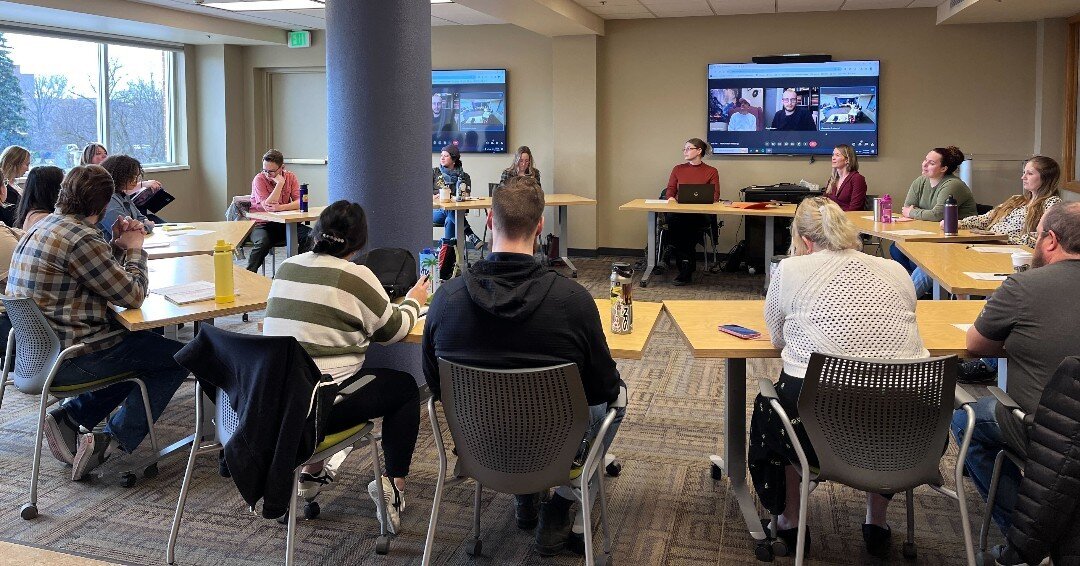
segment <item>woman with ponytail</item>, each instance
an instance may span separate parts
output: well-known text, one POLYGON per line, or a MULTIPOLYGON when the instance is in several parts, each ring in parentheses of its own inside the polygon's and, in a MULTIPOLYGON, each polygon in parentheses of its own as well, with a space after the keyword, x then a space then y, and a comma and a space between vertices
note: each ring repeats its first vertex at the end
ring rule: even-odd
MULTIPOLYGON (((859 233, 837 204, 823 196, 804 199, 797 209, 792 225, 792 256, 779 262, 769 284, 765 309, 766 326, 774 346, 782 349, 783 369, 776 386, 779 400, 793 422, 798 420, 797 404, 811 353, 883 359, 912 359, 929 357, 916 326, 914 288, 906 272, 893 261, 861 253, 859 233)), ((752 416, 748 459, 750 473, 762 504, 778 516, 777 534, 794 550, 799 509, 799 477, 791 463, 798 459, 775 411, 759 396, 752 416)), ((888 554, 891 531, 885 520, 890 495, 867 494, 867 515, 861 531, 869 553, 880 558, 888 554)), ((795 427, 811 466, 817 466, 817 459, 799 423, 795 427)))
MULTIPOLYGON (((329 375, 338 391, 328 425, 331 432, 341 431, 377 417, 383 417, 382 436, 386 477, 371 481, 367 490, 373 499, 377 497, 376 481, 382 481, 388 517, 378 517, 391 533, 397 533, 404 504, 404 478, 408 475, 419 427, 419 402, 416 381, 409 373, 390 369, 362 367, 368 346, 373 342, 392 343, 402 340, 417 322, 421 307, 427 300, 427 280, 424 276, 411 288, 400 305, 392 303, 374 273, 367 267, 349 261, 367 242, 367 216, 360 205, 341 200, 325 208, 314 227, 312 251, 288 258, 278 269, 270 291, 263 329, 263 335, 294 336, 313 359, 323 374, 329 375)), ((305 467, 301 474, 300 496, 310 499, 335 478, 337 468, 320 462, 305 467)))

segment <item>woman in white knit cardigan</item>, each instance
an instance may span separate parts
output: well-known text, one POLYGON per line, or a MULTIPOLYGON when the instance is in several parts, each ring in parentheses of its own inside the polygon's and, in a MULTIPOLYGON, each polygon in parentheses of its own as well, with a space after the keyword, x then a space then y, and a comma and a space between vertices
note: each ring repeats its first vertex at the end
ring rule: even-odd
MULTIPOLYGON (((770 282, 766 301, 765 316, 772 343, 782 349, 783 369, 776 388, 781 403, 794 423, 797 419, 797 404, 810 355, 814 352, 867 358, 906 359, 929 357, 918 332, 915 316, 916 298, 912 282, 905 269, 896 262, 862 253, 858 232, 837 204, 822 196, 802 200, 793 219, 791 257, 780 262, 770 282)), ((799 507, 799 477, 790 463, 798 460, 779 419, 766 401, 757 397, 750 430, 749 469, 763 506, 779 516, 778 533, 794 550, 799 507)), ((889 496, 867 493, 867 516, 862 532, 870 555, 886 556, 891 532, 885 520, 889 496)), ((804 448, 810 447, 800 422, 795 428, 804 448)), ((811 467, 818 465, 812 450, 806 450, 811 467)))

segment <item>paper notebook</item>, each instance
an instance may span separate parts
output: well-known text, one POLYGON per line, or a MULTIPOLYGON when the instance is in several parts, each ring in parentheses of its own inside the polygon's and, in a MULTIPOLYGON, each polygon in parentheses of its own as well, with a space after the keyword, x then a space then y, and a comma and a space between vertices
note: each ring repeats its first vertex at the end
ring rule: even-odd
POLYGON ((213 282, 205 281, 197 281, 193 282, 151 290, 151 292, 162 295, 168 300, 175 304, 180 305, 213 299, 215 290, 213 282))
POLYGON ((1008 274, 996 273, 972 272, 962 272, 967 276, 973 279, 981 281, 1006 281, 1008 274))

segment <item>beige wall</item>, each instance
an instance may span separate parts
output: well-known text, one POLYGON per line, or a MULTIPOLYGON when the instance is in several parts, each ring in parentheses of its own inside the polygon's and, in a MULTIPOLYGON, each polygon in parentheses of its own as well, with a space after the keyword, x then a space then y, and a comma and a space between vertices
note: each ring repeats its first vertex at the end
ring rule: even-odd
MULTIPOLYGON (((618 212, 618 205, 634 198, 654 197, 665 183, 671 167, 680 161, 683 140, 704 134, 706 110, 706 67, 709 63, 749 61, 752 56, 769 53, 829 53, 837 59, 881 59, 880 157, 859 160, 871 193, 905 193, 929 147, 952 144, 971 154, 1030 154, 1034 148, 1036 23, 934 26, 934 10, 908 9, 796 14, 776 14, 723 17, 609 21, 599 50, 599 242, 604 247, 640 248, 645 240, 645 221, 639 214, 618 212)), ((783 157, 758 158, 725 156, 708 160, 720 173, 722 195, 732 199, 742 186, 806 179, 820 183, 828 174, 828 161, 783 157)), ((1060 106, 1060 91, 1044 89, 1044 106, 1060 106)), ((725 231, 729 243, 738 221, 729 221, 725 231)), ((980 179, 976 170, 975 193, 983 201, 979 189, 980 179)))
POLYGON ((208 204, 207 196, 199 181, 200 156, 196 150, 200 145, 199 116, 200 111, 199 96, 201 82, 197 76, 196 48, 188 45, 184 51, 181 80, 185 87, 182 93, 184 106, 186 106, 186 144, 181 141, 178 150, 178 156, 182 162, 186 158, 189 167, 173 171, 165 171, 148 173, 148 177, 161 181, 177 199, 162 211, 162 216, 171 221, 193 221, 206 219, 212 208, 208 204))
MULTIPOLYGON (((1018 162, 987 159, 1000 156, 1021 158, 1038 148, 1057 159, 1062 135, 1060 123, 1064 25, 1060 20, 1038 23, 935 26, 932 8, 821 13, 608 21, 606 35, 598 38, 547 38, 513 26, 445 26, 432 29, 432 59, 434 68, 507 68, 509 79, 509 146, 531 145, 548 190, 597 195, 596 211, 579 206, 571 212, 572 247, 642 248, 646 226, 642 215, 618 212, 618 206, 630 199, 655 196, 679 158, 682 141, 705 133, 706 67, 709 63, 747 61, 754 55, 775 52, 826 52, 838 59, 878 59, 882 61, 881 156, 860 160, 872 193, 904 194, 928 148, 951 143, 976 156, 973 185, 979 202, 996 202, 1017 189, 1018 162)), ((223 72, 239 83, 242 110, 236 110, 236 97, 227 95, 227 132, 242 132, 239 151, 230 152, 227 194, 243 194, 265 148, 266 70, 324 69, 324 33, 313 33, 313 48, 242 47, 234 65, 223 72)), ((742 186, 805 179, 820 183, 828 173, 827 160, 810 165, 807 158, 723 156, 708 160, 720 170, 722 194, 733 198, 742 186)), ((480 193, 509 164, 509 156, 470 154, 463 159, 480 193)), ((202 207, 218 218, 222 206, 220 189, 213 189, 213 206, 202 207)), ((729 245, 738 222, 728 222, 723 243, 729 245)))

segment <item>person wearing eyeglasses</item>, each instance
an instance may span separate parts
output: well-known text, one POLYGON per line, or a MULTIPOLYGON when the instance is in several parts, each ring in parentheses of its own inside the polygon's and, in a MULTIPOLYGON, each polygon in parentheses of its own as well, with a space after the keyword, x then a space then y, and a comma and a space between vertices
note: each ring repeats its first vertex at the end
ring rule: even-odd
MULTIPOLYGON (((299 209, 300 189, 297 175, 283 168, 284 158, 282 152, 271 148, 262 156, 262 170, 252 180, 251 191, 250 212, 274 212, 295 210, 299 209)), ((250 235, 253 248, 248 261, 247 270, 254 272, 260 268, 266 256, 272 249, 276 243, 285 240, 285 225, 278 222, 257 221, 250 235)), ((299 253, 304 253, 310 249, 309 237, 310 227, 298 223, 299 253)))
MULTIPOLYGON (((1080 311, 1080 302, 1071 299, 1080 291, 1080 202, 1059 203, 1044 213, 1037 227, 1031 269, 1010 275, 988 299, 985 306, 967 332, 966 349, 974 355, 1009 358, 1007 392, 1026 414, 1038 417, 1047 398, 1042 394, 1060 364, 1067 358, 1080 355, 1080 338, 1074 330, 1080 311)), ((997 453, 1003 448, 1045 461, 1046 456, 1059 461, 1052 468, 1030 467, 1021 484, 1021 472, 1007 457, 1003 462, 992 517, 1009 542, 1008 552, 999 552, 998 564, 1038 564, 1048 552, 1080 548, 1076 537, 1063 528, 1076 518, 1062 515, 1060 510, 1075 508, 1075 490, 1077 472, 1060 460, 1059 450, 1067 449, 1070 438, 1058 436, 1048 445, 1046 436, 1034 437, 1029 423, 1020 421, 991 395, 978 399, 975 408, 975 426, 964 467, 984 498, 987 494, 997 453)), ((950 428, 959 440, 968 422, 963 411, 957 411, 950 428)), ((1055 555, 1054 564, 1076 562, 1060 562, 1055 555)))
MULTIPOLYGON (((667 215, 669 241, 673 247, 679 274, 673 279, 673 285, 680 286, 689 284, 696 267, 696 246, 702 239, 702 233, 709 220, 708 215, 702 214, 671 213, 667 215)), ((675 203, 680 185, 691 185, 712 184, 714 188, 713 202, 718 202, 720 197, 718 174, 717 169, 702 162, 703 157, 711 151, 709 144, 698 138, 691 138, 684 143, 683 154, 684 163, 675 166, 671 171, 665 192, 666 197, 670 203, 675 203)))
POLYGON ((816 127, 813 116, 807 108, 798 105, 799 98, 794 88, 788 88, 783 91, 781 96, 782 108, 775 113, 771 123, 771 130, 790 131, 815 131, 816 127))

